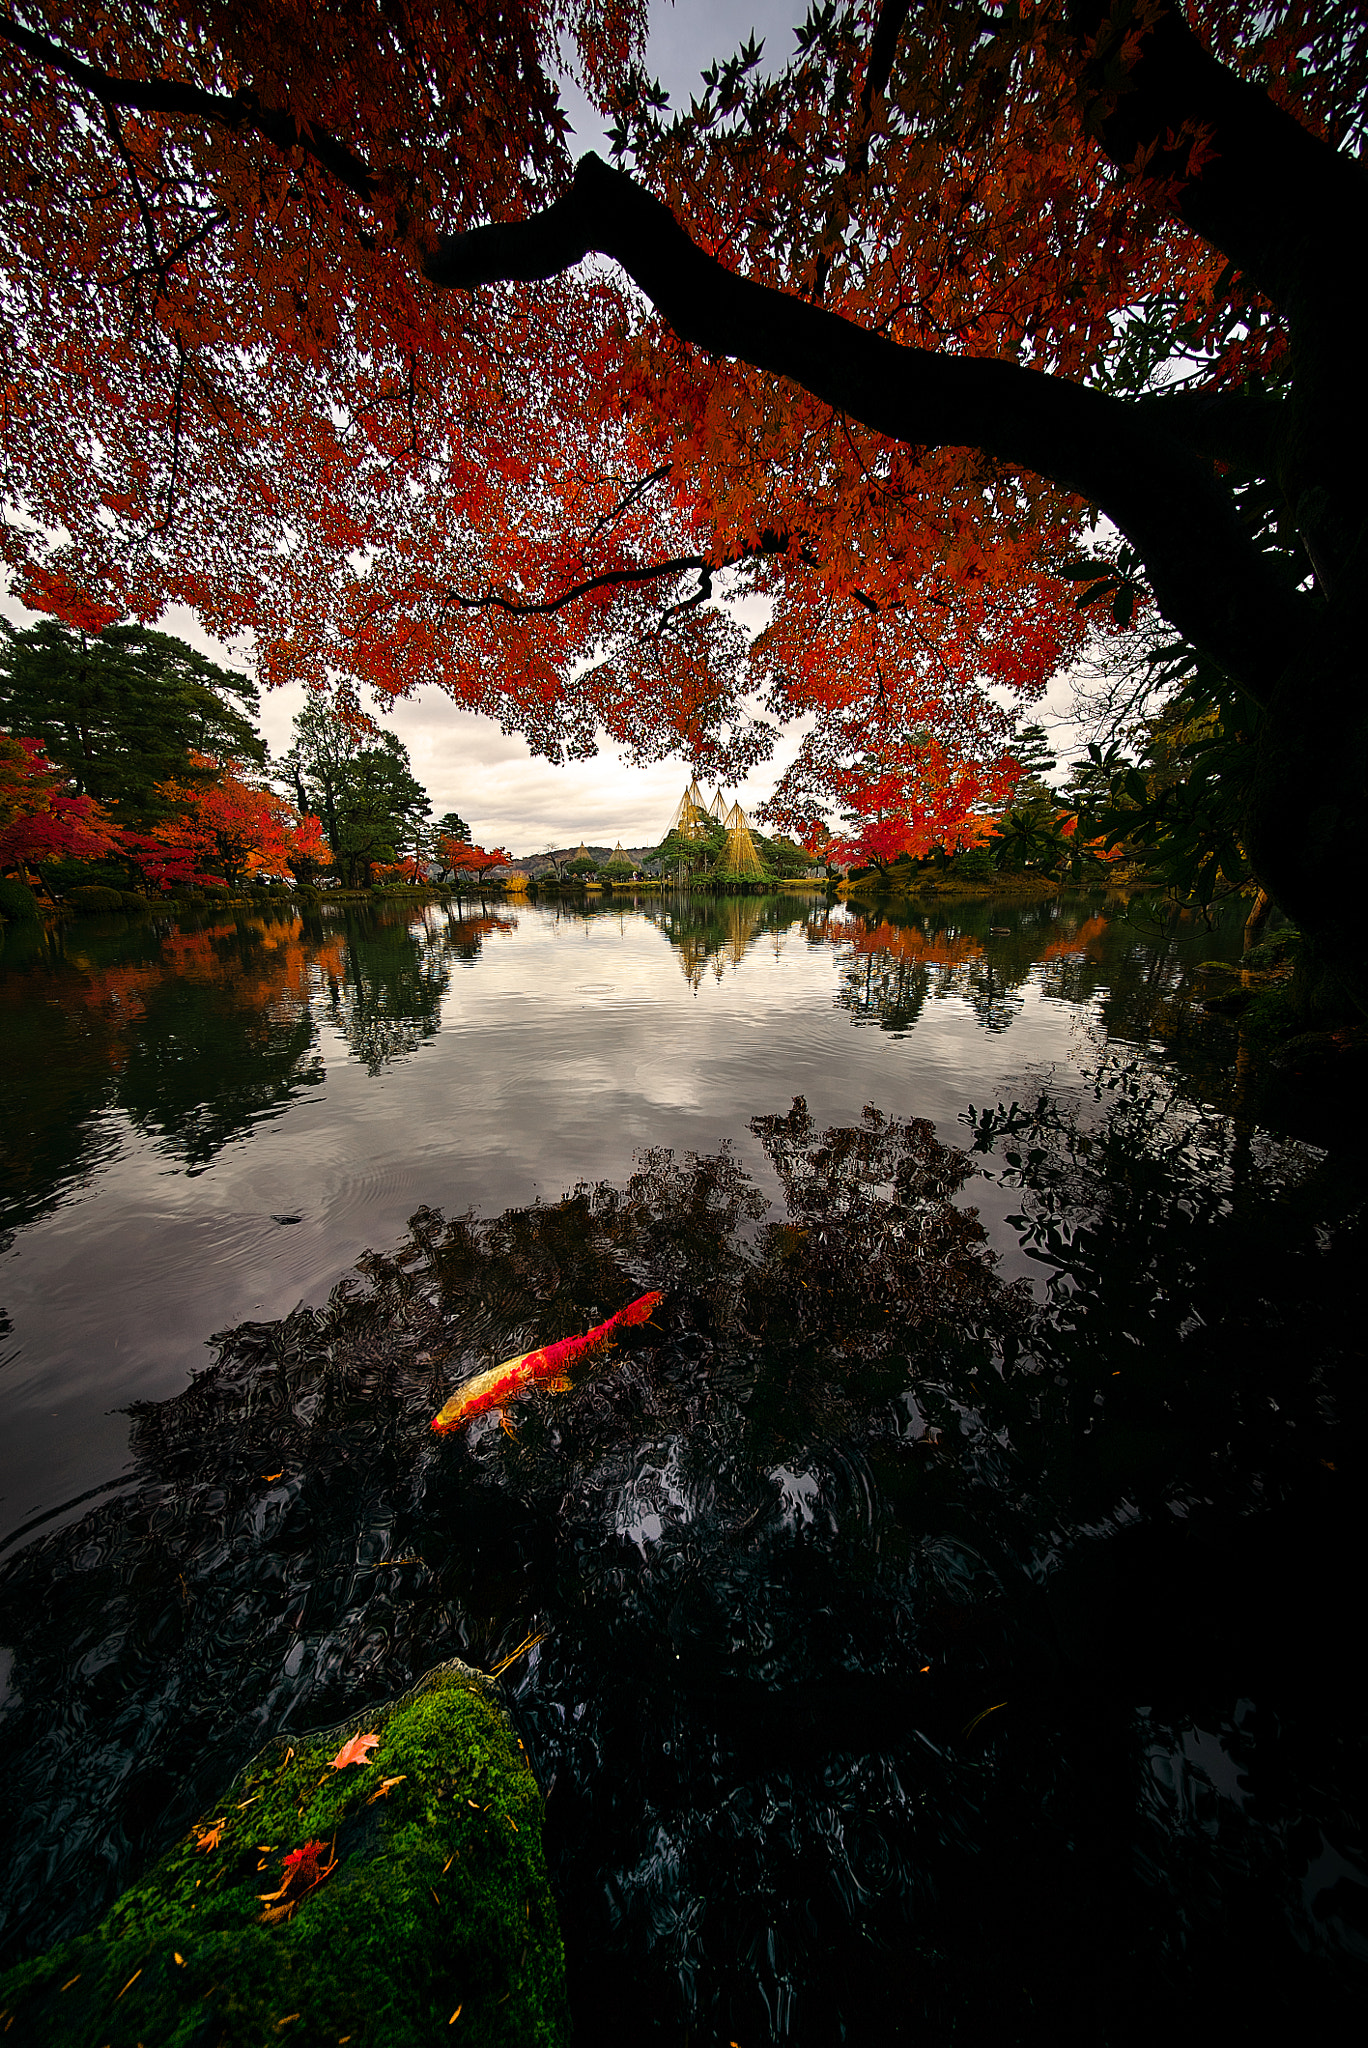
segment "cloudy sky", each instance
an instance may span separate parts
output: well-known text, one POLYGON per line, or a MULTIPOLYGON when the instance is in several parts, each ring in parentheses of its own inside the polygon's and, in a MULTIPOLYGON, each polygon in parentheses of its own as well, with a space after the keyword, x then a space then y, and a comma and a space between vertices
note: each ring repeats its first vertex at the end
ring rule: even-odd
MULTIPOLYGON (((644 770, 628 767, 613 751, 559 768, 532 757, 522 739, 502 733, 491 720, 460 710, 440 693, 429 691, 400 702, 384 715, 409 750, 415 773, 429 791, 435 816, 454 809, 470 824, 476 841, 489 846, 502 845, 518 856, 581 841, 636 846, 661 838, 689 773, 682 759, 644 770)), ((684 0, 676 7, 653 0, 647 66, 679 105, 686 102, 704 65, 740 46, 752 26, 770 61, 781 62, 793 48, 792 29, 807 14, 806 0, 684 0)), ((172 606, 157 624, 239 669, 251 666, 250 643, 226 649, 203 632, 194 613, 172 606)), ((260 725, 273 752, 285 749, 301 693, 286 689, 264 697, 260 725)), ((602 130, 583 98, 567 83, 565 97, 578 148, 606 150, 602 130)), ((1074 737, 1068 718, 1069 685, 1061 680, 1037 713, 1062 752, 1074 737)), ((782 742, 774 757, 734 792, 749 811, 768 795, 793 749, 782 742)), ((18 625, 32 618, 13 598, 0 595, 0 611, 18 625)), ((753 603, 737 614, 752 629, 764 624, 764 612, 753 603)))

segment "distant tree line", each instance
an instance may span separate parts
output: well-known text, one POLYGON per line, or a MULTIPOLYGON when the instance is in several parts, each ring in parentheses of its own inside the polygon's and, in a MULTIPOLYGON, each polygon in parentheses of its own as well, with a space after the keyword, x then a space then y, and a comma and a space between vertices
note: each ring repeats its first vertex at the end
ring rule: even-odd
POLYGON ((139 625, 116 625, 91 635, 46 619, 20 632, 5 625, 0 636, 0 874, 59 893, 91 885, 154 896, 276 880, 365 886, 377 880, 450 878, 473 869, 481 875, 508 856, 471 847, 471 828, 453 811, 432 822, 430 801, 398 736, 380 727, 345 687, 329 697, 309 695, 281 761, 272 762, 257 726, 258 685, 171 636, 139 625))

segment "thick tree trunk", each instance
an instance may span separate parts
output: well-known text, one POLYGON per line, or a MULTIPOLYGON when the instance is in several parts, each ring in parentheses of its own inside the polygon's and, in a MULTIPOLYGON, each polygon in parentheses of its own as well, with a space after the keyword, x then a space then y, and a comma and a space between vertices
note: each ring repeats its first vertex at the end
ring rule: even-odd
POLYGON ((1343 987, 1347 999, 1360 1013, 1368 1014, 1368 949, 1362 928, 1362 862, 1368 843, 1368 691, 1363 674, 1362 636, 1341 620, 1317 633, 1285 674, 1262 723, 1246 810, 1244 840, 1253 870, 1278 906, 1312 942, 1319 962, 1343 987))

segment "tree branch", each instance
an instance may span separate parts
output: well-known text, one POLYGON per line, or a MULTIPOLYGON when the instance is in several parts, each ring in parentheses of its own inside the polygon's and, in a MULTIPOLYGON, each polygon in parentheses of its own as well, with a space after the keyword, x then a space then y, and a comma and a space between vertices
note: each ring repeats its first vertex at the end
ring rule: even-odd
POLYGON ((453 590, 445 592, 446 599, 466 609, 498 609, 515 616, 528 616, 555 613, 589 592, 601 588, 640 583, 696 570, 708 585, 714 570, 734 565, 731 561, 713 566, 705 557, 692 555, 665 562, 611 571, 583 580, 555 598, 524 602, 507 599, 493 593, 471 598, 453 590))
POLYGON ((671 473, 671 464, 666 463, 642 477, 605 513, 596 521, 585 542, 585 547, 604 530, 619 518, 653 485, 668 478, 671 473))
POLYGON ((1268 300, 1286 310, 1307 294, 1344 286, 1347 250, 1361 246, 1368 185, 1361 166, 1320 140, 1256 86, 1238 77, 1209 53, 1171 0, 1140 40, 1138 58, 1116 87, 1120 40, 1134 26, 1130 8, 1112 0, 1069 0, 1066 18, 1079 43, 1085 123, 1114 165, 1163 184, 1165 205, 1206 242, 1223 252, 1268 300))
POLYGON ((1278 443, 1288 424, 1288 407, 1284 401, 1232 388, 1206 389, 1183 387, 1141 396, 1135 403, 1141 414, 1158 422, 1163 430, 1206 458, 1267 474, 1276 462, 1278 443))
POLYGON ((372 200, 380 189, 380 180, 364 161, 341 142, 312 124, 300 123, 292 114, 264 106, 254 91, 244 86, 231 96, 211 93, 186 82, 162 78, 121 78, 84 61, 73 52, 0 14, 0 39, 37 62, 58 71, 90 93, 104 108, 129 107, 141 112, 181 114, 234 131, 251 128, 284 153, 300 148, 358 197, 372 200))
POLYGON ((1258 696, 1267 695, 1304 627, 1301 603, 1270 585, 1262 558, 1240 527, 1234 505, 1206 462, 1138 406, 1014 363, 950 355, 898 344, 794 296, 737 276, 698 248, 667 208, 623 173, 588 154, 563 198, 523 223, 486 226, 445 238, 426 260, 426 273, 438 287, 471 287, 506 279, 529 281, 558 274, 594 250, 617 260, 683 340, 784 376, 876 431, 915 446, 970 446, 1055 481, 1105 511, 1138 548, 1166 616, 1258 696))

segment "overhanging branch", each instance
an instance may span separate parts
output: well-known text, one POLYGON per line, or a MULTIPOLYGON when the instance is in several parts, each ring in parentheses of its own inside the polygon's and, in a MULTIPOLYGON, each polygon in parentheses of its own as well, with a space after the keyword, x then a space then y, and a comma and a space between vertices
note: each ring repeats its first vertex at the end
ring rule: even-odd
POLYGON ((33 60, 54 69, 91 94, 105 109, 124 107, 147 113, 181 114, 236 132, 247 127, 284 152, 301 149, 356 195, 370 201, 380 190, 380 181, 365 162, 341 142, 313 124, 299 122, 292 114, 265 106, 252 89, 244 87, 232 95, 210 93, 187 82, 170 79, 120 77, 88 63, 73 52, 0 14, 0 38, 33 60))
POLYGON ((513 600, 491 592, 475 598, 450 589, 444 593, 447 600, 469 610, 496 609, 515 616, 551 615, 597 589, 648 582, 697 570, 710 588, 712 575, 717 569, 734 565, 730 562, 714 565, 701 555, 690 555, 663 562, 609 571, 581 581, 556 597, 540 600, 513 600))
POLYGON ((791 380, 867 426, 911 446, 972 446, 1060 484, 1105 511, 1138 548, 1166 615, 1259 696, 1271 689, 1303 627, 1301 605, 1270 585, 1262 558, 1240 527, 1235 506, 1206 460, 1137 405, 1011 362, 951 355, 894 343, 810 302, 737 276, 698 247, 667 208, 627 175, 590 154, 580 161, 571 188, 553 206, 521 223, 486 226, 445 238, 426 260, 426 272, 437 286, 466 288, 503 280, 531 281, 557 275, 593 250, 618 260, 679 336, 719 356, 735 357, 791 380))

